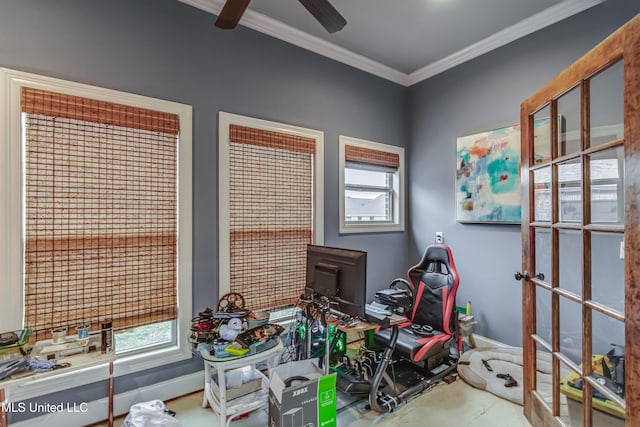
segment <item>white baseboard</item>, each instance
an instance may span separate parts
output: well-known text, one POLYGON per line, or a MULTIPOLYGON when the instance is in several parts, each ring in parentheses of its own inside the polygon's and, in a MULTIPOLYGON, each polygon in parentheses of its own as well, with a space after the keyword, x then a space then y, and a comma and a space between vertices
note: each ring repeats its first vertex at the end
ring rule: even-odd
MULTIPOLYGON (((153 400, 160 400, 165 401, 203 389, 204 383, 203 371, 193 373, 123 393, 114 396, 114 412, 116 416, 128 413, 130 406, 136 403, 153 400)), ((40 416, 16 423, 11 423, 11 427, 64 427, 88 425, 108 419, 108 398, 103 398, 89 402, 83 402, 69 403, 70 407, 64 406, 62 411, 51 410, 40 416)), ((52 407, 60 402, 51 402, 52 407)))
POLYGON ((476 343, 476 347, 513 347, 511 346, 506 344, 477 334, 473 334, 476 343))

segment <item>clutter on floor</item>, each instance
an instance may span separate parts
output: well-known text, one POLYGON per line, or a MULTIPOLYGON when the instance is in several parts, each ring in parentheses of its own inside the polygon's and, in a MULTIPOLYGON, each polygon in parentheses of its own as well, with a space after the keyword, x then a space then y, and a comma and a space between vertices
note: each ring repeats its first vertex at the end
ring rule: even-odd
POLYGON ((336 373, 325 375, 313 360, 301 360, 280 365, 270 370, 269 409, 269 425, 274 427, 319 425, 320 426, 336 426, 336 373))
MULTIPOLYGON (((522 367, 523 361, 522 348, 508 347, 486 347, 469 350, 463 353, 458 363, 458 373, 462 379, 474 387, 491 393, 520 405, 523 405, 523 391, 522 384, 523 372, 522 367)), ((543 395, 551 396, 552 386, 551 372, 552 367, 549 353, 538 352, 537 359, 537 390, 543 395)))
MULTIPOLYGON (((592 376, 600 383, 616 395, 624 399, 624 371, 625 359, 623 346, 613 344, 613 348, 605 355, 592 355, 592 376)), ((569 398, 582 403, 583 395, 583 379, 576 373, 572 371, 565 375, 560 382, 560 392, 569 398)), ((595 389, 592 389, 592 406, 596 409, 617 417, 621 419, 625 419, 625 413, 624 409, 614 402, 610 401, 607 397, 595 389)), ((582 369, 582 363, 578 366, 582 369)))
POLYGON ((176 413, 168 409, 162 401, 158 400, 153 400, 151 401, 138 403, 131 406, 128 414, 123 423, 123 427, 147 427, 152 426, 175 427, 182 427, 182 423, 175 419, 176 413))
MULTIPOLYGON (((467 351, 461 357, 458 363, 458 372, 461 378, 475 388, 485 390, 519 405, 523 405, 523 361, 522 348, 506 347, 485 347, 467 351)), ((624 378, 624 354, 619 350, 615 348, 606 355, 592 355, 592 375, 614 393, 624 398, 624 386, 617 381, 624 378)), ((550 397, 552 392, 552 365, 549 353, 538 351, 536 363, 537 370, 536 389, 543 397, 550 397)), ((578 402, 582 402, 582 379, 580 375, 561 366, 560 392, 568 398, 578 402)), ((596 409, 622 419, 626 418, 624 410, 594 389, 592 393, 592 405, 596 409)))

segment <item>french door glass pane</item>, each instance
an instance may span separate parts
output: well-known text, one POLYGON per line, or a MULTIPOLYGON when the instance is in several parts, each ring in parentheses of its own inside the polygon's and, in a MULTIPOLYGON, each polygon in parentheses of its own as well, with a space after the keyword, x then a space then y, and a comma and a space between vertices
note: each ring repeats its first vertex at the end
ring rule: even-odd
POLYGON ((548 105, 534 114, 533 132, 534 136, 533 140, 534 153, 533 164, 536 165, 545 163, 551 161, 551 137, 550 114, 550 108, 548 105))
MULTIPOLYGON (((592 309, 592 376, 601 384, 605 386, 624 401, 624 372, 625 360, 624 356, 625 330, 624 323, 592 309)), ((606 399, 604 395, 596 391, 593 398, 594 416, 599 412, 599 417, 611 422, 605 424, 593 424, 597 425, 612 425, 616 419, 604 414, 612 414, 620 418, 624 417, 624 410, 612 400, 606 399)))
POLYGON ((582 249, 583 244, 581 232, 577 231, 559 230, 559 282, 558 286, 579 296, 582 295, 583 250, 582 249))
POLYGON ((577 365, 581 364, 582 360, 582 305, 566 298, 561 296, 559 305, 560 319, 560 329, 559 333, 560 343, 560 351, 567 357, 577 365))
POLYGON ((533 171, 534 204, 534 221, 539 222, 550 222, 552 218, 551 183, 551 167, 544 167, 533 171))
MULTIPOLYGON (((618 364, 617 359, 624 355, 625 334, 624 323, 592 309, 592 356, 605 356, 611 352, 607 366, 610 371, 610 377, 620 384, 624 384, 624 376, 620 375, 616 376, 616 372, 612 368, 619 366, 620 369, 618 373, 622 374, 623 367, 623 363, 618 364)), ((602 371, 602 362, 599 362, 597 367, 594 363, 593 371, 604 375, 602 371)))
POLYGON ((565 422, 567 426, 583 426, 583 413, 582 392, 578 387, 582 382, 580 374, 574 371, 568 366, 560 361, 560 374, 559 378, 560 396, 560 410, 559 417, 565 422))
POLYGON ((558 164, 559 198, 558 196, 559 210, 558 214, 560 222, 571 222, 582 223, 582 194, 581 183, 582 169, 579 157, 570 161, 558 164))
POLYGON ((549 229, 537 228, 534 230, 535 246, 535 269, 534 276, 540 280, 546 281, 547 283, 551 283, 551 247, 552 243, 551 238, 551 232, 549 229))
POLYGON ((601 223, 624 224, 624 157, 623 146, 618 148, 602 151, 591 155, 589 159, 591 191, 590 197, 591 201, 591 223, 601 223))
MULTIPOLYGON (((626 425, 624 418, 624 409, 612 401, 607 401, 605 407, 600 409, 594 408, 592 411, 592 426, 597 427, 625 427, 626 425), (616 416, 610 414, 611 410, 615 412, 616 416)), ((597 403, 597 398, 592 401, 597 403)))
POLYGON ((561 156, 577 153, 581 148, 580 116, 581 112, 580 105, 580 87, 576 87, 560 97, 557 101, 558 123, 558 155, 561 156))
POLYGON ((616 310, 621 313, 624 313, 625 286, 624 275, 624 260, 620 259, 621 243, 622 245, 624 237, 622 234, 610 233, 591 233, 591 284, 592 300, 616 310))
POLYGON ((538 344, 537 346, 536 361, 536 390, 546 404, 550 412, 552 407, 552 390, 553 386, 552 369, 552 355, 543 347, 538 344))
POLYGON ((552 321, 551 292, 541 287, 536 287, 536 334, 542 339, 551 347, 552 339, 552 321))
POLYGON ((619 61, 609 68, 593 77, 590 82, 590 146, 596 146, 613 140, 622 139, 624 135, 623 88, 623 61, 619 61))

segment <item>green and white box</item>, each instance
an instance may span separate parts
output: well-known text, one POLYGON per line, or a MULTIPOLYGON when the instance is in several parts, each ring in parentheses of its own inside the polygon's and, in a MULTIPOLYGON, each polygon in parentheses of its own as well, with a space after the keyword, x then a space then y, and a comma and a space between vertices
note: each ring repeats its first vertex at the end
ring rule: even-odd
POLYGON ((336 427, 336 373, 323 375, 322 372, 312 360, 304 360, 302 361, 290 362, 270 369, 269 414, 269 427, 336 427), (288 379, 299 377, 287 387, 285 383, 288 379))

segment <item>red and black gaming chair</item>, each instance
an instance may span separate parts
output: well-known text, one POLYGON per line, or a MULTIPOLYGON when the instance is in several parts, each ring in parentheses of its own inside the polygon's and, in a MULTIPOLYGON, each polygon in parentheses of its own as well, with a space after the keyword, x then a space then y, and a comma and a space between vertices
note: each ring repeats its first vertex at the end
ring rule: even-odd
MULTIPOLYGON (((421 364, 425 369, 430 370, 449 360, 450 346, 458 344, 456 305, 455 301, 459 283, 459 279, 450 247, 443 245, 430 245, 426 250, 422 258, 418 264, 410 268, 408 272, 408 281, 413 293, 413 305, 408 316, 408 321, 398 326, 399 331, 394 353, 417 364, 421 364)), ((378 332, 374 335, 374 340, 378 345, 387 346, 391 339, 391 329, 386 329, 378 332)))

